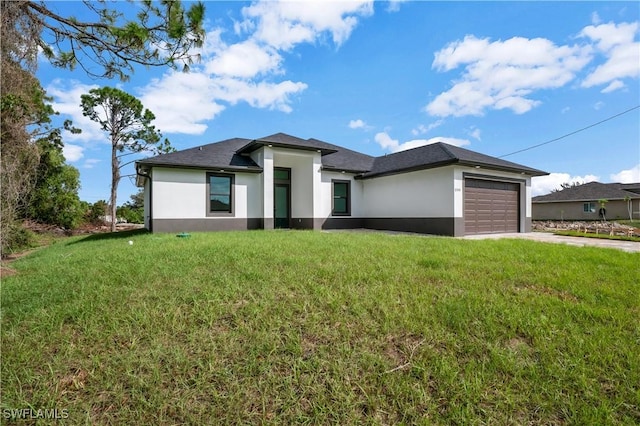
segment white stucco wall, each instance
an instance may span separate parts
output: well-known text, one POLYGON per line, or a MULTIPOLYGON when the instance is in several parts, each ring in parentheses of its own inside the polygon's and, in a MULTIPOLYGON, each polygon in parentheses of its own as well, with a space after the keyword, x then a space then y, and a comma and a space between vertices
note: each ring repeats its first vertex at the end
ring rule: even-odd
MULTIPOLYGON (((363 194, 363 180, 355 180, 353 174, 328 171, 322 171, 321 176, 321 184, 318 192, 319 204, 319 208, 317 211, 318 217, 323 218, 331 217, 332 205, 332 180, 347 180, 351 182, 350 189, 351 201, 351 213, 350 217, 364 217, 363 194)), ((341 215, 340 217, 345 217, 341 215)))
POLYGON ((328 217, 324 215, 324 204, 326 204, 323 192, 324 183, 323 183, 322 160, 320 153, 316 153, 313 158, 313 189, 312 187, 313 195, 313 217, 315 218, 328 217))
POLYGON ((314 157, 321 155, 313 151, 305 151, 289 150, 278 148, 273 148, 273 168, 291 168, 291 218, 312 218, 314 211, 314 195, 313 190, 317 172, 315 167, 314 157))
POLYGON ((240 212, 241 206, 244 206, 244 216, 239 216, 236 213, 235 217, 260 218, 262 217, 262 196, 261 175, 259 174, 235 173, 235 198, 237 201, 236 207, 240 212))
POLYGON ((452 166, 434 169, 430 169, 363 180, 363 208, 362 212, 365 217, 384 218, 413 217, 426 218, 452 217, 454 213, 454 183, 452 166))
POLYGON ((263 172, 260 176, 260 181, 262 193, 261 201, 262 207, 262 217, 265 219, 273 219, 274 215, 274 198, 273 171, 273 148, 265 147, 261 149, 262 153, 261 155, 263 172))
MULTIPOLYGON (((152 174, 153 184, 152 196, 153 200, 153 219, 185 219, 207 218, 206 171, 185 169, 155 167, 152 174)), ((257 218, 262 217, 260 178, 259 174, 233 173, 235 176, 233 200, 233 218, 257 218)))

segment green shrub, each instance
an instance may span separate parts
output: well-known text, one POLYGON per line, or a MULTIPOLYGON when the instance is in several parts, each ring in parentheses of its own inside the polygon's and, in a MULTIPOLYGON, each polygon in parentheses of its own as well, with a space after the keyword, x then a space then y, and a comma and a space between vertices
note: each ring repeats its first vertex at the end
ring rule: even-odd
POLYGON ((22 250, 31 248, 37 245, 37 240, 35 234, 18 223, 14 223, 13 225, 9 226, 8 231, 2 237, 2 256, 22 250))

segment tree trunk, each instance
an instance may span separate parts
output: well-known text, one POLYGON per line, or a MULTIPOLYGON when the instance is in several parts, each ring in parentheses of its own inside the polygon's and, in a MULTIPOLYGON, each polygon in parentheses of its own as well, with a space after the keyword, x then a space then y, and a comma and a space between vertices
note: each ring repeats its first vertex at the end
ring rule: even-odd
POLYGON ((117 156, 117 143, 113 141, 112 146, 112 172, 111 193, 110 202, 111 224, 111 232, 115 232, 116 230, 117 197, 117 189, 120 178, 119 163, 117 156))

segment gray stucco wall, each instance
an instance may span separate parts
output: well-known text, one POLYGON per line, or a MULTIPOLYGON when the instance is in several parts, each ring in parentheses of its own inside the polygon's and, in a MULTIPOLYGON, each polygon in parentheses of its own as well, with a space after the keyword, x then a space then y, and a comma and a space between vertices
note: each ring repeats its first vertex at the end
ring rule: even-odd
MULTIPOLYGON (((532 202, 532 206, 533 220, 599 220, 600 217, 598 213, 600 206, 597 200, 591 201, 595 206, 595 212, 584 212, 584 204, 590 201, 569 202, 541 203, 532 202)), ((607 202, 605 206, 607 220, 624 219, 629 219, 628 206, 627 202, 623 200, 613 200, 607 202)), ((633 200, 633 218, 636 219, 640 218, 640 200, 633 200)))

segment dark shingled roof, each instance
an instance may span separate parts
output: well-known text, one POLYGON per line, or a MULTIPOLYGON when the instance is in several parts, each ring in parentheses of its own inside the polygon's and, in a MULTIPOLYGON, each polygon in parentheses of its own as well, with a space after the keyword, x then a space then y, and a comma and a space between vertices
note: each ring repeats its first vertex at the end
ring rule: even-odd
POLYGON ((250 141, 247 145, 238 150, 238 153, 249 153, 263 146, 268 145, 276 147, 314 151, 320 151, 323 156, 337 151, 338 150, 329 148, 329 144, 311 139, 306 140, 302 139, 282 133, 278 133, 273 135, 268 136, 250 141))
POLYGON ((533 197, 532 202, 542 203, 551 202, 578 201, 596 201, 600 199, 615 200, 621 200, 628 196, 633 199, 640 199, 640 193, 630 191, 627 189, 634 189, 640 192, 640 184, 627 184, 613 183, 605 184, 597 182, 591 182, 585 184, 565 189, 545 195, 533 197))
POLYGON ((504 160, 440 142, 427 145, 376 158, 372 170, 364 174, 363 178, 423 169, 455 164, 513 172, 536 176, 546 175, 546 172, 504 160))
POLYGON ((626 184, 619 184, 621 189, 632 192, 640 194, 640 183, 630 183, 626 184))
POLYGON ((542 171, 440 142, 380 157, 374 157, 312 138, 305 140, 282 133, 278 133, 255 140, 236 138, 162 155, 139 161, 138 165, 152 165, 179 167, 218 169, 225 169, 238 171, 259 172, 263 170, 250 158, 249 153, 265 145, 287 148, 321 152, 323 169, 359 173, 361 178, 366 178, 455 164, 520 173, 532 176, 540 176, 548 173, 542 171))
POLYGON ((317 144, 322 144, 333 150, 337 151, 322 157, 323 169, 354 172, 365 172, 371 170, 373 166, 375 158, 371 156, 348 149, 312 138, 308 140, 317 144))
POLYGON ((248 139, 234 138, 201 146, 161 155, 138 161, 137 163, 141 165, 157 165, 177 167, 202 168, 223 168, 231 170, 244 171, 252 171, 261 172, 262 168, 255 163, 249 156, 241 155, 235 152, 252 141, 248 139))

